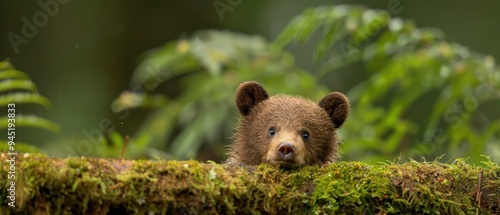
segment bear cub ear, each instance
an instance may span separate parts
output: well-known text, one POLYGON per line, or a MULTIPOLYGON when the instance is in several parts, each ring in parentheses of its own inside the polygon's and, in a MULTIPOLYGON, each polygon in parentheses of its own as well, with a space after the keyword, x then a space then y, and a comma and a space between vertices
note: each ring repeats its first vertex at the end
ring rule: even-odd
POLYGON ((335 128, 340 128, 347 118, 349 113, 349 102, 346 96, 345 97, 342 93, 336 92, 334 92, 327 95, 319 101, 319 106, 323 108, 327 113, 329 115, 330 119, 334 125, 335 128))
POLYGON ((254 81, 247 81, 249 82, 245 82, 241 83, 237 90, 236 95, 236 103, 240 113, 244 116, 248 115, 252 107, 256 105, 258 103, 270 97, 268 95, 265 90, 261 85, 254 81))

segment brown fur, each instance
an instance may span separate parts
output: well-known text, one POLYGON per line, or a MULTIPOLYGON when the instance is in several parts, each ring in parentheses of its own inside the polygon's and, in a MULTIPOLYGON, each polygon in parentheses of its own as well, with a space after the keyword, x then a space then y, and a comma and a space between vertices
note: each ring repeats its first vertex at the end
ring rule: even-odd
POLYGON ((349 102, 343 94, 335 92, 327 95, 318 103, 298 97, 285 95, 278 95, 269 97, 265 89, 256 82, 244 82, 239 87, 236 94, 236 103, 242 117, 236 131, 233 144, 229 150, 229 158, 228 162, 241 164, 254 165, 265 163, 287 167, 293 167, 334 162, 339 158, 339 143, 340 139, 336 133, 336 129, 340 128, 347 118, 349 110, 349 102), (292 157, 286 160, 278 155, 278 146, 282 143, 291 143, 295 150, 292 157), (275 128, 275 135, 269 135, 269 128, 275 128), (310 138, 304 139, 302 135, 307 132, 310 138))

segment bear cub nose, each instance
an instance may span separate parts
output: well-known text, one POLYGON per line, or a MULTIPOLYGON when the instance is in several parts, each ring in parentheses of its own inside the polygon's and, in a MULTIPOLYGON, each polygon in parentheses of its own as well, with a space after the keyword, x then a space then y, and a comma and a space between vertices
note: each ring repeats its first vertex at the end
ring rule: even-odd
POLYGON ((281 143, 280 143, 277 149, 278 153, 278 154, 281 159, 288 160, 292 159, 293 155, 294 154, 296 150, 293 144, 287 142, 283 142, 281 143))

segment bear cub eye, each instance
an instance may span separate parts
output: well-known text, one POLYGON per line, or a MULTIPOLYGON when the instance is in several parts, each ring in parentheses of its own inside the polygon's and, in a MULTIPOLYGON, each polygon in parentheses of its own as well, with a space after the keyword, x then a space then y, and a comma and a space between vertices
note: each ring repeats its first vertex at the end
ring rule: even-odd
POLYGON ((273 127, 269 129, 268 134, 270 137, 274 136, 276 133, 275 128, 273 127))
POLYGON ((303 131, 301 135, 304 140, 308 140, 310 135, 309 134, 307 131, 303 131))

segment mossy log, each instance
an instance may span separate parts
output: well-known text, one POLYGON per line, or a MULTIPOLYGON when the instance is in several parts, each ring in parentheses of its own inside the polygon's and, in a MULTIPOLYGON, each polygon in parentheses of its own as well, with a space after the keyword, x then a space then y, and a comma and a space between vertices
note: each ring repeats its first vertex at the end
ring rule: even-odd
MULTIPOLYGON (((307 166, 299 169, 287 170, 265 165, 251 167, 191 161, 136 160, 85 158, 84 157, 54 158, 39 154, 18 154, 15 160, 15 209, 9 206, 9 180, 10 162, 4 162, 0 164, 1 199, 0 214, 218 214, 390 214, 394 213, 431 214, 500 214, 500 166, 486 159, 481 166, 466 164, 460 159, 451 164, 445 164, 437 162, 421 162, 391 163, 372 165, 361 162, 341 162, 320 166, 307 166)), ((8 161, 11 157, 4 153, 0 154, 2 161, 8 161)))

